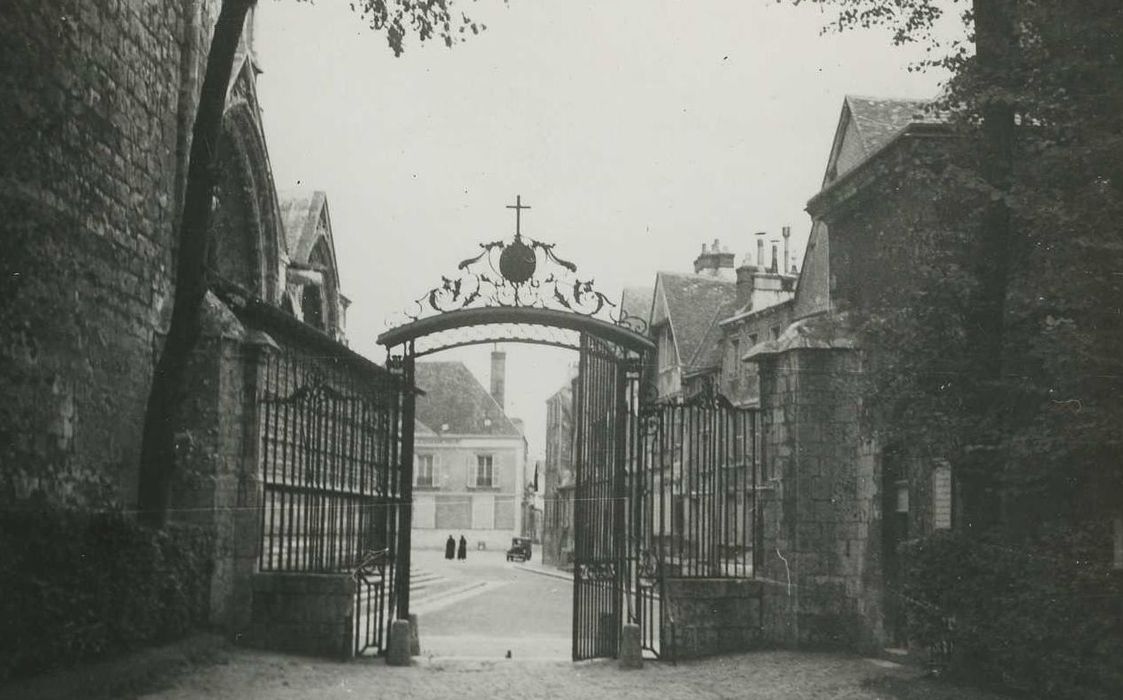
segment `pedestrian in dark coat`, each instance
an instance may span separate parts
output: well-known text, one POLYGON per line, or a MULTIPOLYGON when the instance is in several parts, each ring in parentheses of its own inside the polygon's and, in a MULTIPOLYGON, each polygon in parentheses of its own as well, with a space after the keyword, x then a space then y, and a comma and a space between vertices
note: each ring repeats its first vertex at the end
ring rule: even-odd
POLYGON ((445 547, 445 558, 451 561, 454 557, 456 552, 456 542, 450 533, 446 542, 445 547))
POLYGON ((466 560, 467 546, 467 540, 462 534, 459 541, 459 547, 457 557, 460 560, 466 560))

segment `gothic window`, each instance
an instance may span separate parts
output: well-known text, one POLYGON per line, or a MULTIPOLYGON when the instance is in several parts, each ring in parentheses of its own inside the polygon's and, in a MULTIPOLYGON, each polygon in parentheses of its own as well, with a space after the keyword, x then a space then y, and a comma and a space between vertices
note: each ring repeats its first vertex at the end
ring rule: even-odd
POLYGON ((320 330, 324 330, 324 311, 321 291, 319 286, 314 284, 308 284, 303 287, 301 305, 303 317, 305 322, 320 330))
POLYGON ((223 279, 236 284, 254 293, 260 293, 258 281, 259 276, 258 253, 256 242, 257 234, 251 201, 252 189, 248 175, 236 156, 231 136, 225 133, 220 140, 217 156, 218 180, 213 203, 214 211, 212 218, 213 243, 209 252, 208 264, 223 279))

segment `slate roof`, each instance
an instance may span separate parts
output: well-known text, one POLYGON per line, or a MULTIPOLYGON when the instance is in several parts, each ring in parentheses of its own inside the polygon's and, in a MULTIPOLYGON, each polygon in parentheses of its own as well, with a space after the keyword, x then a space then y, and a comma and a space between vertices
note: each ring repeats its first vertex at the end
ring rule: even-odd
POLYGON ((621 312, 626 316, 639 318, 649 323, 654 293, 653 287, 628 287, 623 290, 620 306, 621 312))
POLYGON ((876 98, 847 95, 845 100, 860 138, 862 149, 867 158, 884 146, 898 133, 910 124, 917 123, 934 123, 942 121, 925 110, 931 102, 927 100, 876 98))
POLYGON ((415 378, 417 386, 426 393, 416 399, 416 419, 438 434, 461 434, 507 436, 518 436, 522 434, 488 392, 461 361, 446 362, 417 362, 415 366, 415 378), (448 424, 448 430, 441 429, 448 424))
POLYGON ((662 289, 666 302, 669 321, 676 340, 680 360, 688 372, 709 367, 720 361, 720 349, 718 343, 721 331, 718 321, 732 314, 736 301, 736 282, 704 275, 660 272, 657 277, 657 283, 662 289))

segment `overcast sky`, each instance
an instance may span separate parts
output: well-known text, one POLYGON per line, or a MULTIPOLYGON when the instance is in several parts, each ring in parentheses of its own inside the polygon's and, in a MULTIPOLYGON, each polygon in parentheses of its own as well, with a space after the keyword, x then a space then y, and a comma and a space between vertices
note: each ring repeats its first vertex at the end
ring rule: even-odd
MULTIPOLYGON (((811 224, 802 207, 819 186, 844 94, 928 98, 936 93, 945 75, 906 70, 922 53, 919 47, 893 47, 884 30, 820 35, 828 17, 812 6, 761 0, 526 0, 462 2, 462 8, 488 25, 487 31, 454 48, 410 44, 402 58, 394 58, 383 35, 367 28, 343 0, 274 0, 259 3, 255 41, 262 73, 258 85, 268 146, 278 190, 304 186, 327 191, 344 294, 353 300, 347 326, 351 347, 382 363, 386 352, 374 342, 390 317, 433 286, 481 243, 513 235, 513 214, 505 208, 519 193, 533 209, 523 215, 523 234, 550 243, 613 299, 625 285, 650 285, 657 270, 689 271, 702 243, 718 238, 739 256, 751 249, 753 233, 791 225, 796 249, 801 251, 811 224)), ((542 457, 546 397, 562 385, 574 352, 512 345, 508 349, 508 413, 525 419, 532 459, 542 457)), ((438 354, 431 359, 464 359, 486 387, 489 347, 438 354)))

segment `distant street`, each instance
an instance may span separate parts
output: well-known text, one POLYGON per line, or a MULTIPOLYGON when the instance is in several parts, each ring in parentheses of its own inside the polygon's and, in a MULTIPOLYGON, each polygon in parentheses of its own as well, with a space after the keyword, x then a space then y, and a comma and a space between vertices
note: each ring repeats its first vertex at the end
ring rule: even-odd
POLYGON ((467 561, 445 560, 441 552, 423 550, 412 553, 415 570, 436 578, 431 586, 415 591, 411 609, 418 614, 423 656, 482 659, 502 659, 509 651, 514 659, 566 660, 570 657, 572 613, 572 584, 563 578, 527 570, 544 568, 533 562, 526 566, 506 561, 502 551, 469 551, 467 561))

